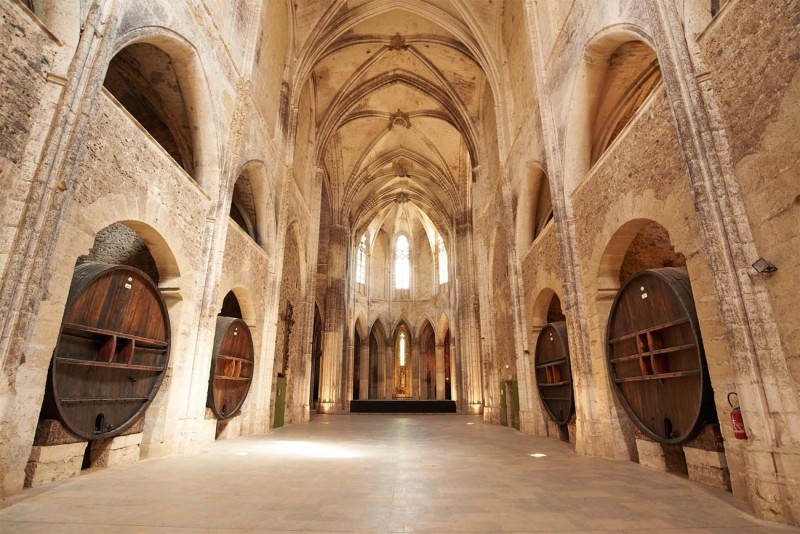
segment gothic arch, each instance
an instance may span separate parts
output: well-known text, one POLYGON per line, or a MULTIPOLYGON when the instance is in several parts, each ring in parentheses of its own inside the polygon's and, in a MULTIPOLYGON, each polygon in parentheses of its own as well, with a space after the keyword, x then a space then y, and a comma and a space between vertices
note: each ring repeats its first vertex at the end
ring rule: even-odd
POLYGON ((567 196, 582 182, 593 163, 593 136, 594 124, 602 93, 602 87, 611 55, 623 45, 629 42, 640 42, 655 51, 653 40, 643 28, 631 23, 620 23, 602 29, 589 39, 584 49, 583 59, 574 75, 568 117, 566 121, 566 133, 563 143, 571 157, 566 157, 563 172, 563 187, 567 196))
POLYGON ((216 134, 216 108, 207 76, 199 51, 191 42, 173 30, 165 27, 151 26, 142 26, 120 35, 114 43, 108 56, 109 61, 128 46, 136 44, 148 44, 156 47, 168 55, 172 62, 186 102, 186 111, 190 122, 193 177, 201 187, 213 199, 219 195, 219 158, 221 141, 216 134))

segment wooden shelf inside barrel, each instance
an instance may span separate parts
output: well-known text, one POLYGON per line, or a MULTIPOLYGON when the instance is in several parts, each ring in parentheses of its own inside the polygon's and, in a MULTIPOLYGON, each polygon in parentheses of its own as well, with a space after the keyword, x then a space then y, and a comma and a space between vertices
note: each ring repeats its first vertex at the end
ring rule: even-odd
POLYGON ((168 311, 157 287, 147 275, 133 267, 96 263, 86 263, 76 267, 65 310, 59 338, 50 367, 41 417, 59 419, 67 429, 81 438, 89 440, 110 438, 124 432, 144 413, 160 387, 169 358, 170 330, 168 311))
POLYGON ((97 328, 90 327, 83 325, 68 323, 62 325, 62 335, 71 335, 76 337, 91 338, 99 336, 116 336, 136 341, 137 344, 141 346, 164 349, 168 347, 168 342, 161 340, 147 338, 130 334, 131 333, 118 332, 97 328))
POLYGON ((562 321, 548 324, 542 329, 537 340, 535 355, 535 363, 537 385, 540 397, 548 414, 557 424, 562 425, 566 424, 574 411, 574 402, 567 336, 566 323, 562 321))
POLYGON ((122 363, 109 362, 85 360, 76 359, 64 357, 56 357, 58 363, 66 365, 77 365, 95 367, 101 367, 122 369, 134 371, 159 372, 163 372, 163 367, 126 364, 122 363))
POLYGON ((218 418, 222 420, 235 416, 239 411, 247 395, 252 380, 254 361, 254 349, 249 327, 242 319, 220 316, 217 320, 217 324, 212 356, 211 371, 207 401, 207 405, 218 418))
POLYGON ((611 308, 607 333, 607 361, 618 398, 626 411, 636 425, 651 438, 662 443, 677 444, 690 440, 705 422, 716 420, 703 350, 688 274, 685 268, 666 268, 639 272, 631 277, 620 290, 611 308))

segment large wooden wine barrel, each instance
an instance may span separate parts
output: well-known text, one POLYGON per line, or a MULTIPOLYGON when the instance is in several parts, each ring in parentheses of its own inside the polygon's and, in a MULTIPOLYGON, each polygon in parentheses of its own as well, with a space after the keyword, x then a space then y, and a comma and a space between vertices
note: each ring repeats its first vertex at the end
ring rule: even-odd
POLYGON ((254 349, 251 333, 246 323, 242 319, 220 316, 217 320, 210 375, 207 405, 213 412, 217 418, 224 420, 235 416, 243 404, 249 390, 253 375, 254 355, 254 349))
POLYGON ((540 332, 536 346, 534 359, 537 385, 540 397, 549 416, 559 425, 563 425, 568 422, 574 410, 574 401, 569 352, 566 323, 562 321, 548 324, 540 332))
POLYGON ((162 381, 169 357, 170 325, 166 306, 157 287, 145 273, 132 267, 99 263, 86 263, 76 267, 69 294, 58 340, 51 363, 42 414, 42 418, 59 419, 67 429, 83 439, 92 440, 112 437, 123 432, 143 414, 156 395, 162 381))
POLYGON ((716 417, 699 328, 688 273, 685 268, 665 268, 639 272, 631 277, 620 290, 613 303, 607 329, 607 352, 609 369, 619 400, 635 424, 649 437, 662 443, 675 444, 684 443, 696 435, 703 423, 716 421, 716 417))

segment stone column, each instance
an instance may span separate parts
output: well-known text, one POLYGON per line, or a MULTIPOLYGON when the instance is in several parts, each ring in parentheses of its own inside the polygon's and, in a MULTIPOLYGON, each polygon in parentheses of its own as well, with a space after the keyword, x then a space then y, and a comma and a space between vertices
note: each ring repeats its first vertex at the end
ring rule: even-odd
POLYGON ((386 343, 386 349, 384 361, 383 388, 383 392, 382 399, 393 399, 393 376, 394 354, 393 340, 389 339, 386 343))
POLYGON ((328 287, 326 297, 326 314, 323 351, 320 368, 320 410, 324 413, 341 411, 343 407, 341 380, 342 376, 346 310, 345 305, 346 275, 345 271, 347 248, 349 237, 349 230, 346 226, 339 224, 333 224, 330 229, 330 238, 328 255, 328 287))
POLYGON ((457 355, 461 364, 461 380, 459 408, 463 413, 477 414, 482 413, 483 407, 481 360, 481 348, 479 326, 480 308, 474 274, 473 233, 471 213, 465 212, 458 216, 456 224, 456 281, 457 287, 455 312, 458 318, 459 332, 456 341, 457 355))
POLYGON ((435 395, 437 400, 445 400, 445 371, 444 350, 444 346, 443 342, 438 342, 437 340, 435 348, 436 370, 436 377, 435 375, 436 386, 435 395))
POLYGON ((362 339, 359 349, 359 360, 360 364, 359 383, 359 398, 363 400, 369 398, 369 376, 370 372, 369 345, 369 336, 365 339, 362 339))
POLYGON ((448 357, 450 361, 450 379, 445 385, 450 388, 452 400, 458 402, 459 396, 458 381, 456 380, 455 345, 451 334, 451 339, 448 357))
MULTIPOLYGON (((734 495, 748 495, 758 517, 783 521, 800 518, 800 504, 794 496, 800 494, 800 463, 797 451, 800 444, 800 408, 797 395, 787 394, 795 388, 764 280, 754 281, 749 263, 758 255, 734 168, 733 157, 713 84, 714 68, 699 64, 699 55, 694 58, 685 34, 681 14, 671 2, 659 0, 647 4, 665 88, 677 129, 695 204, 695 211, 713 280, 720 321, 724 326, 731 367, 734 371, 733 384, 739 397, 750 437, 746 442, 733 439, 730 425, 722 424, 734 495)), ((715 383, 717 412, 721 421, 726 421, 728 409, 722 392, 715 383)), ((709 370, 713 384, 719 371, 709 358, 709 370)))

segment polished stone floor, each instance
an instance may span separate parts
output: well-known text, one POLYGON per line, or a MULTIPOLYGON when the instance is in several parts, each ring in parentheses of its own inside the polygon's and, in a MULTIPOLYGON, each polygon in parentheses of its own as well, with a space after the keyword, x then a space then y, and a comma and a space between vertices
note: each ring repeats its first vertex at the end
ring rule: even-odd
POLYGON ((313 416, 311 423, 286 427, 264 436, 216 442, 203 454, 146 460, 133 466, 89 473, 67 482, 30 490, 4 503, 0 516, 1 533, 49 533, 328 532, 701 532, 798 532, 756 519, 734 507, 729 494, 706 489, 683 478, 649 470, 635 464, 578 456, 558 440, 529 437, 507 428, 482 424, 477 417, 449 415, 388 416, 384 415, 313 416))

